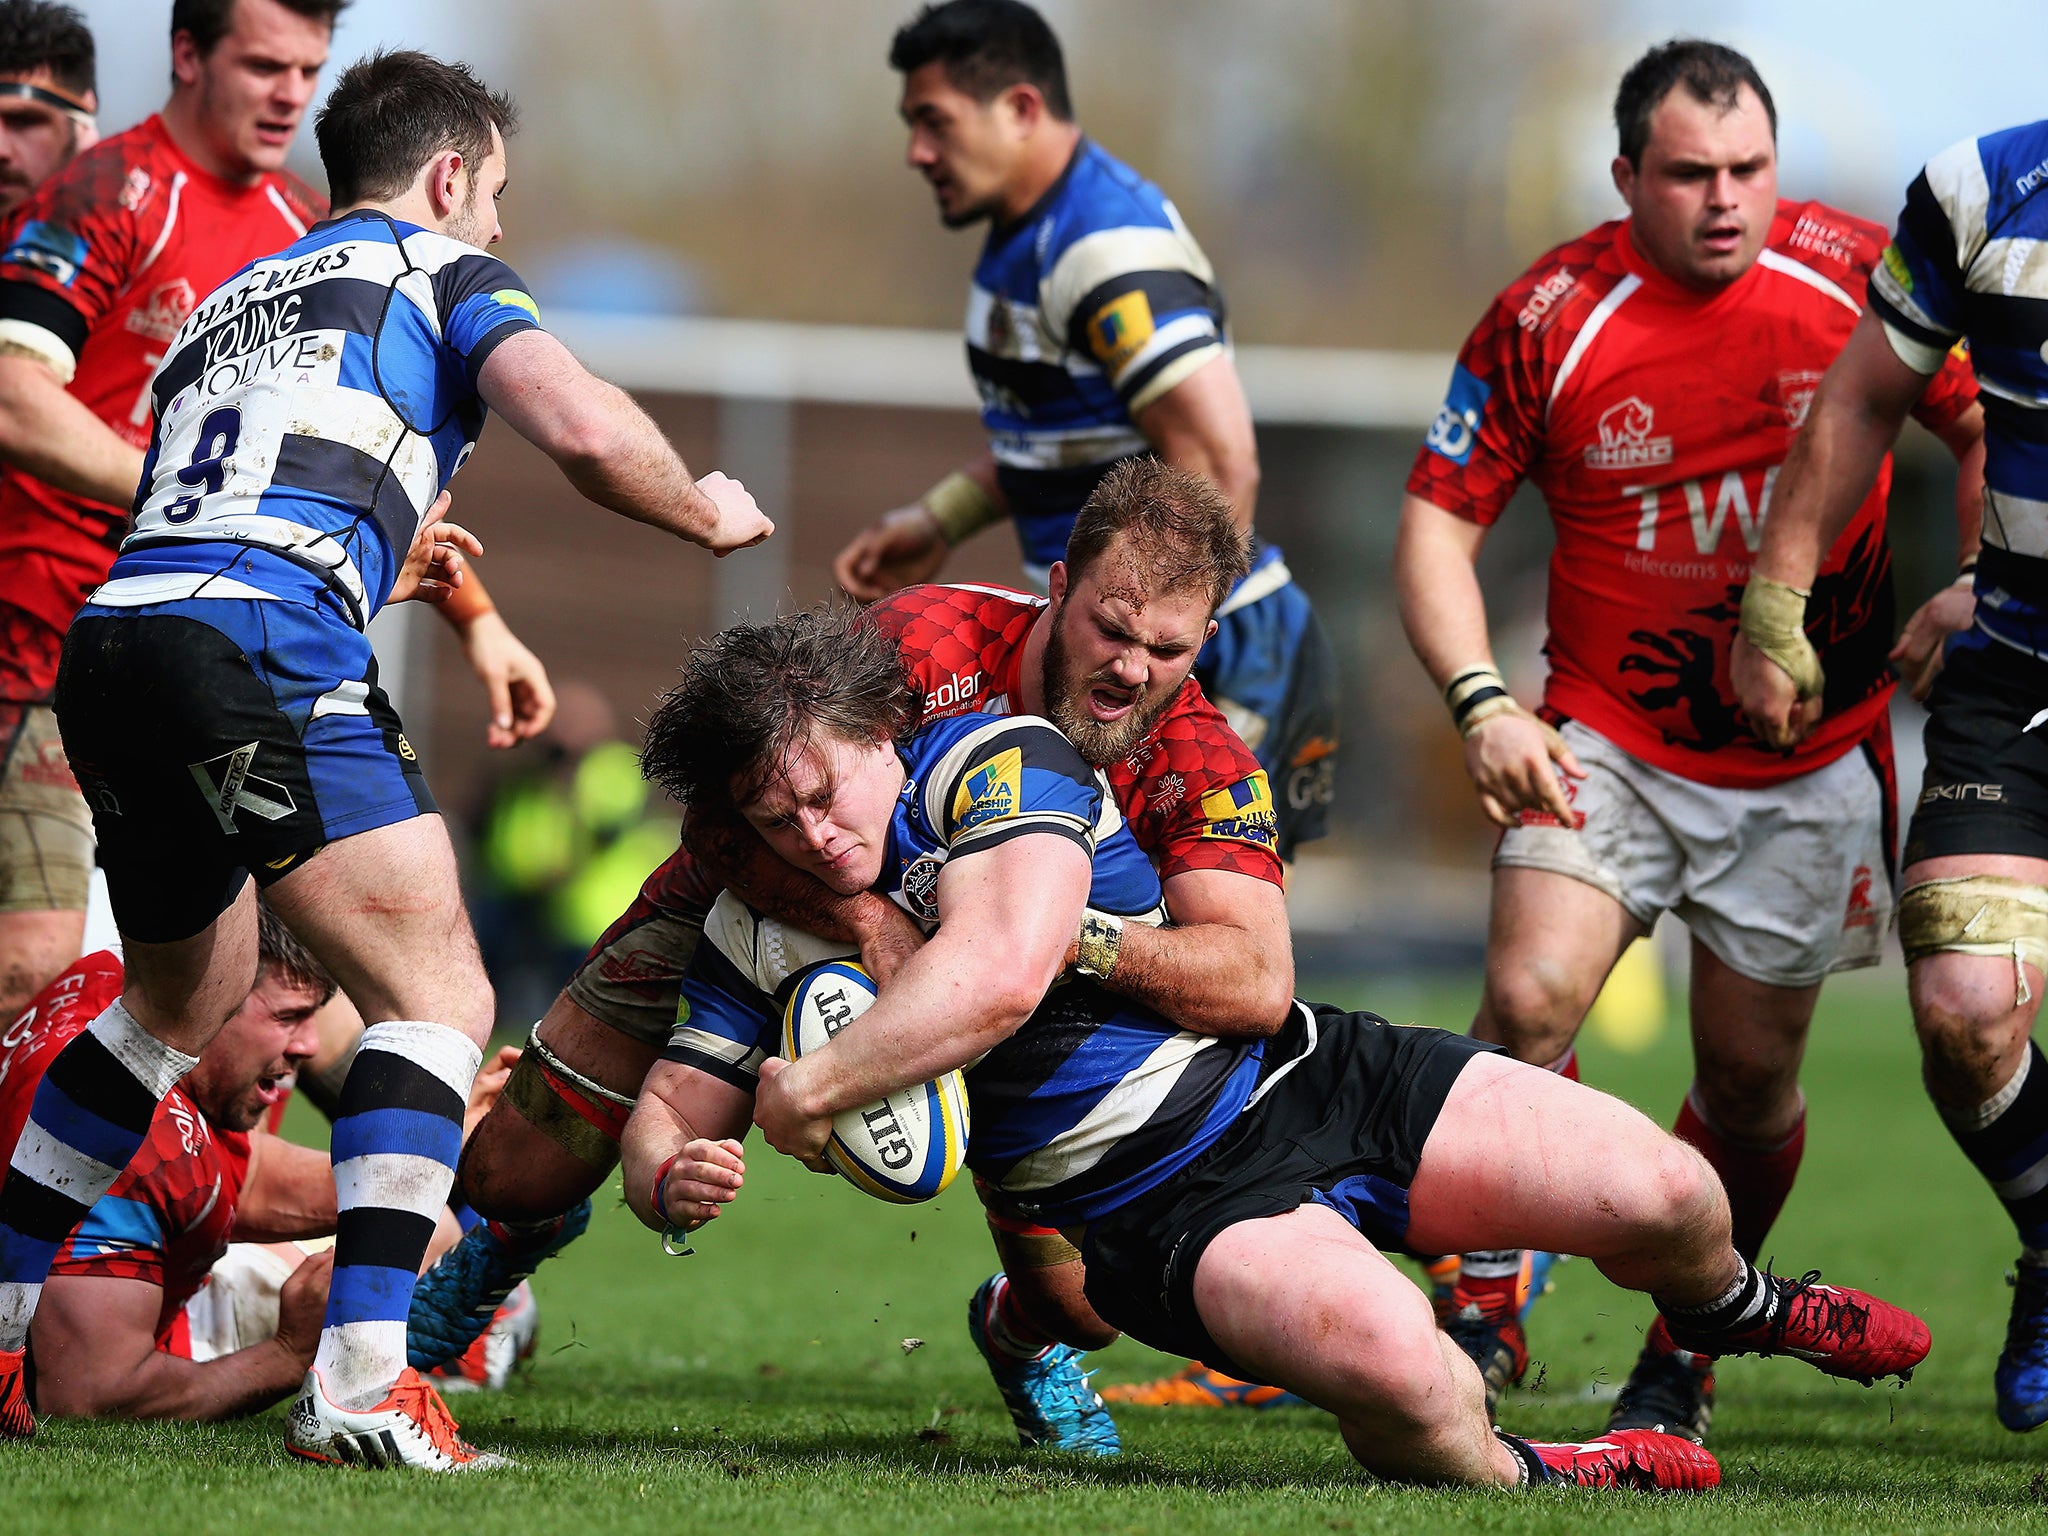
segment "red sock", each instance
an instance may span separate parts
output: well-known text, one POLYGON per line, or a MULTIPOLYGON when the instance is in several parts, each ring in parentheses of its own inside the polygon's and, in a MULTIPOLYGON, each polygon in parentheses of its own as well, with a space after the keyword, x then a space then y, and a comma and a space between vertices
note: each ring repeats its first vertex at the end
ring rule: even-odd
POLYGON ((998 1278, 992 1289, 984 1316, 984 1332, 991 1345, 1002 1353, 1021 1360, 1035 1359, 1056 1341, 1032 1322, 1021 1306, 1008 1276, 998 1278))
POLYGON ((1699 1151, 1714 1169, 1725 1187, 1731 1207, 1734 1246, 1747 1260, 1757 1261, 1768 1233, 1790 1194, 1803 1152, 1805 1129, 1805 1109, 1790 1134, 1774 1146, 1764 1147, 1735 1141, 1711 1126, 1699 1112, 1692 1094, 1688 1094, 1673 1130, 1676 1135, 1699 1151))

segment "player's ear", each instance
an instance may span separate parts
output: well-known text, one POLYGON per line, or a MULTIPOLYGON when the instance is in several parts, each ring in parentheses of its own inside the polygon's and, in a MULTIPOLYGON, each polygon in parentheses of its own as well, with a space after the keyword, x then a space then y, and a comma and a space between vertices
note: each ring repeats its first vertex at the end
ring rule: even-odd
POLYGON ((1611 177, 1616 190, 1625 203, 1631 202, 1633 189, 1637 173, 1636 168, 1624 155, 1617 155, 1611 163, 1611 177))
POLYGON ((1065 561, 1054 561, 1048 570, 1048 593, 1051 604, 1056 607, 1064 601, 1068 584, 1068 573, 1065 561))
POLYGON ((463 200, 462 180, 467 169, 460 152, 448 148, 438 153, 428 162, 424 172, 424 188, 435 217, 444 219, 461 207, 463 200))
POLYGON ((1030 135, 1045 115, 1044 101, 1037 88, 1027 83, 1020 83, 1005 90, 1002 95, 1003 108, 1020 136, 1030 135))
POLYGON ((1213 637, 1220 627, 1217 621, 1212 617, 1207 623, 1203 639, 1204 645, 1208 639, 1213 637))

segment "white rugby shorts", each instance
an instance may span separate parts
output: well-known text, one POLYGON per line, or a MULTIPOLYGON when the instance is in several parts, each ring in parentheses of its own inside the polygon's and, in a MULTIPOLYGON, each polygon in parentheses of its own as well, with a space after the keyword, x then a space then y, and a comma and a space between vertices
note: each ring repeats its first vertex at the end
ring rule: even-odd
POLYGON ((1585 823, 1577 832, 1553 824, 1521 825, 1502 834, 1493 866, 1541 869, 1582 881, 1608 893, 1647 929, 1663 911, 1673 911, 1708 949, 1738 974, 1784 988, 1811 986, 1831 972, 1876 964, 1895 904, 1883 844, 1883 784, 1861 748, 1811 772, 1772 786, 1739 789, 1705 785, 1644 763, 1575 720, 1561 732, 1588 774, 1584 781, 1560 777, 1585 823))

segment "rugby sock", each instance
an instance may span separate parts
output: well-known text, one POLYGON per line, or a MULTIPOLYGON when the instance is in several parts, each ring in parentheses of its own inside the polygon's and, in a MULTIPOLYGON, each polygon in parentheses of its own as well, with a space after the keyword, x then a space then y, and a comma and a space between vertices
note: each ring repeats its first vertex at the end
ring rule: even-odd
POLYGON ((1495 1426, 1493 1432, 1515 1457, 1520 1467, 1519 1486, 1530 1486, 1546 1484, 1553 1480, 1554 1475, 1537 1454, 1529 1442, 1506 1432, 1495 1426))
POLYGON ((197 1060, 148 1034, 118 999, 54 1057, 35 1093, 0 1192, 0 1349, 22 1349, 42 1286, 57 1250, 123 1170, 145 1137, 159 1102, 197 1060))
POLYGON ((1768 1233, 1789 1197, 1803 1153, 1806 1118, 1803 1103, 1794 1129, 1775 1146, 1737 1141, 1712 1125, 1701 1112, 1695 1091, 1689 1091, 1673 1129, 1676 1136, 1699 1151, 1720 1178, 1730 1203, 1734 1246, 1745 1259, 1756 1262, 1768 1233))
POLYGON ((2027 1249, 2048 1249, 2048 1069, 2039 1046, 2031 1043, 2013 1077, 1986 1102, 1969 1111, 1937 1106, 1952 1136, 2004 1205, 2027 1249))
MULTIPOLYGON (((1491 1318, 1512 1316, 1517 1312, 1523 1263, 1523 1250, 1472 1251, 1464 1255, 1450 1304, 1453 1315, 1467 1306, 1477 1305, 1481 1316, 1491 1318)), ((1581 1081, 1575 1045, 1543 1068, 1570 1081, 1581 1081)))
POLYGON ((1661 1298, 1652 1297, 1665 1317, 1680 1320, 1692 1332, 1730 1335, 1744 1333, 1771 1321, 1777 1310, 1777 1290, 1768 1283, 1764 1274, 1743 1256, 1739 1275, 1721 1295, 1706 1303, 1690 1307, 1675 1306, 1661 1298))
POLYGON ((1031 1322, 1018 1300, 1006 1274, 997 1277, 991 1288, 983 1319, 984 1335, 992 1348, 1011 1358, 1028 1361, 1039 1358, 1057 1341, 1031 1322))
POLYGON ((385 1021, 366 1030, 343 1090, 331 1142, 339 1211, 335 1262, 325 1321, 315 1361, 330 1400, 343 1407, 369 1407, 382 1399, 406 1364, 407 1321, 417 1274, 452 1185, 467 1096, 481 1062, 481 1049, 460 1031, 427 1021, 385 1021))

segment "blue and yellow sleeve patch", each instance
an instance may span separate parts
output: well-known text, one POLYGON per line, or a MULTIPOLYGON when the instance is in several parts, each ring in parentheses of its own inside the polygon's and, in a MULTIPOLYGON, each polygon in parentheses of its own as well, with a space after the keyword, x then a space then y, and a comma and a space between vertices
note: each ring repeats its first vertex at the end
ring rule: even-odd
POLYGON ((82 237, 67 229, 41 220, 32 220, 23 225, 0 258, 0 263, 19 266, 42 272, 67 289, 74 285, 89 255, 89 245, 82 237))
POLYGON ((1269 848, 1277 843, 1277 818, 1266 773, 1261 769, 1247 778, 1207 793, 1201 800, 1203 823, 1201 834, 1205 839, 1232 840, 1269 848))
POLYGON ((1087 330, 1091 351, 1106 370, 1114 376, 1143 350, 1154 334, 1155 323, 1148 295, 1141 289, 1123 294, 1102 306, 1089 321, 1087 330))
POLYGON ((952 808, 952 819, 956 833, 967 831, 990 822, 1015 816, 1021 807, 1023 788, 1023 755, 1020 748, 1011 746, 970 769, 962 778, 952 808))

